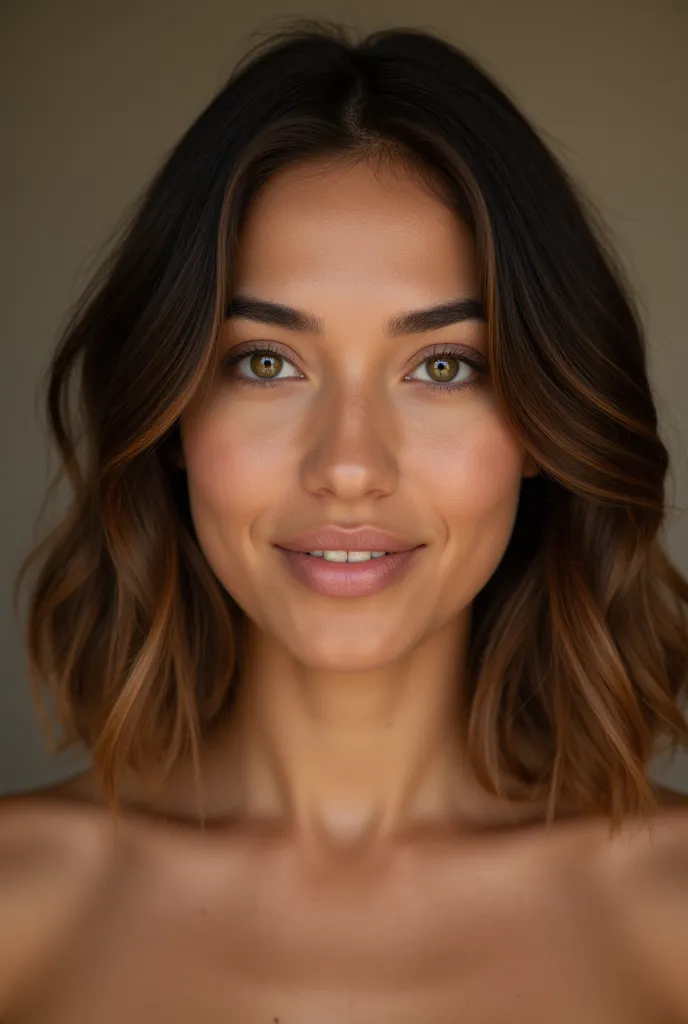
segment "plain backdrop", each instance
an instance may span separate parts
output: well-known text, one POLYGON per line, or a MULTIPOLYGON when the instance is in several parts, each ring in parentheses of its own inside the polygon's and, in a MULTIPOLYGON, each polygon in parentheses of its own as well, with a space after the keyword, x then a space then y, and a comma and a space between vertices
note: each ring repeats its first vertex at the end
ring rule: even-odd
MULTIPOLYGON (((688 438, 685 249, 688 236, 686 98, 688 94, 688 5, 682 0, 384 0, 300 2, 181 0, 4 0, 0 6, 0 125, 3 153, 0 167, 3 223, 0 238, 2 268, 0 409, 2 454, 0 517, 0 793, 21 791, 65 776, 88 763, 79 750, 57 758, 46 753, 27 685, 21 619, 13 615, 11 593, 16 570, 35 536, 35 523, 51 465, 39 399, 42 374, 67 312, 86 282, 109 235, 177 139, 208 102, 257 33, 275 29, 286 16, 316 16, 364 29, 411 25, 436 31, 478 58, 526 112, 605 217, 639 299, 648 334, 651 381, 660 413, 663 438, 674 460, 668 498, 675 508, 667 523, 666 545, 683 572, 688 574, 688 517, 684 512, 688 490, 688 438)), ((653 763, 654 776, 688 792, 688 757, 653 763)))

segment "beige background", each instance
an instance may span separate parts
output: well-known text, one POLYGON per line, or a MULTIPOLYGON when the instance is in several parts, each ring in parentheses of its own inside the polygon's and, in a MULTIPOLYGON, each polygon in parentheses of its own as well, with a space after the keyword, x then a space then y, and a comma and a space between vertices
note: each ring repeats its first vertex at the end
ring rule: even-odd
MULTIPOLYGON (((688 236, 686 98, 688 91, 688 7, 683 0, 418 0, 292 3, 191 0, 5 0, 0 7, 0 95, 4 157, 0 165, 2 206, 2 372, 0 379, 2 462, 0 517, 0 642, 2 652, 0 694, 0 792, 18 791, 66 775, 85 761, 77 754, 55 759, 46 755, 27 689, 20 626, 11 613, 11 581, 31 538, 48 468, 41 409, 36 409, 37 385, 67 309, 82 287, 106 238, 173 143, 219 88, 256 30, 275 28, 277 18, 295 14, 324 17, 364 28, 411 25, 438 31, 482 61, 526 111, 603 212, 640 299, 649 335, 651 376, 674 466, 671 498, 678 509, 668 523, 667 545, 683 571, 688 574, 688 463, 685 440, 688 436, 685 249, 688 236)), ((688 757, 669 765, 656 762, 654 775, 688 791, 688 757)))

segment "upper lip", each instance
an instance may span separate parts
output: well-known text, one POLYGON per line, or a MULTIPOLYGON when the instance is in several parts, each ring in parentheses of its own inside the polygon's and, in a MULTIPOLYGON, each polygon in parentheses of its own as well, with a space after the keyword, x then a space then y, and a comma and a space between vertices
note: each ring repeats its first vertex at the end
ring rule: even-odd
POLYGON ((363 526, 353 529, 347 529, 336 526, 324 526, 296 534, 283 541, 279 541, 276 546, 289 550, 303 552, 329 550, 400 552, 410 550, 420 545, 387 531, 370 526, 363 526))

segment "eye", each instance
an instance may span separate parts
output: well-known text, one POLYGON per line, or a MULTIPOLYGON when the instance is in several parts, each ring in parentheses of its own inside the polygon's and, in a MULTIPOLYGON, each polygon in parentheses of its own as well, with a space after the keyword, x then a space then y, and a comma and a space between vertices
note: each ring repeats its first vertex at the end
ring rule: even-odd
POLYGON ((302 378, 302 375, 286 357, 269 343, 265 343, 245 348, 240 352, 232 355, 223 361, 223 366, 238 383, 260 386, 268 385, 273 381, 281 381, 288 378, 302 378))
POLYGON ((487 367, 475 358, 470 358, 454 347, 437 345, 429 352, 422 353, 424 357, 413 372, 404 379, 418 381, 440 391, 447 391, 476 386, 487 373, 487 367))

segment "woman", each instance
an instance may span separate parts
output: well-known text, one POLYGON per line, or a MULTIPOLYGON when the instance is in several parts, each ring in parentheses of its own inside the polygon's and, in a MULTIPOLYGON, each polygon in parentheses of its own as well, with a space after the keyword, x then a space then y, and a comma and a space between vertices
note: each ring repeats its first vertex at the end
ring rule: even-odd
POLYGON ((683 972, 688 945, 688 820, 684 797, 652 784, 647 765, 661 735, 675 748, 688 739, 679 705, 686 688, 688 585, 660 547, 668 456, 658 434, 639 320, 566 175, 504 93, 469 58, 429 33, 389 30, 355 41, 337 26, 305 24, 271 38, 251 52, 175 149, 149 189, 112 259, 73 317, 52 365, 48 402, 52 428, 75 492, 71 513, 34 558, 28 641, 35 679, 47 685, 68 742, 81 739, 93 754, 93 770, 52 788, 4 800, 1 826, 0 938, 3 1019, 20 1022, 371 1022, 652 1022, 688 1020, 688 989, 683 972), (79 418, 69 406, 70 381, 79 380, 79 418))

